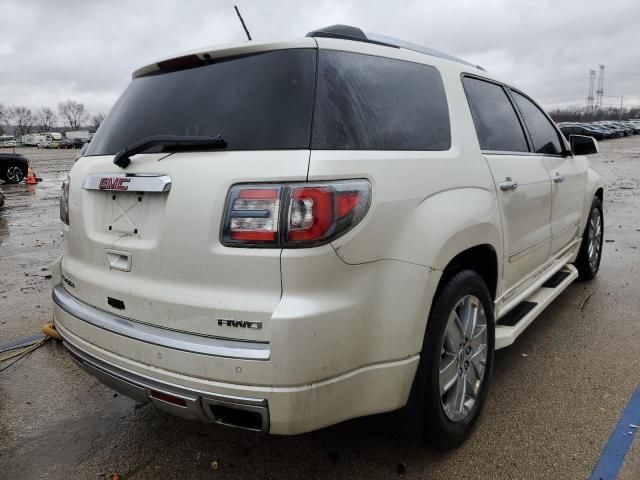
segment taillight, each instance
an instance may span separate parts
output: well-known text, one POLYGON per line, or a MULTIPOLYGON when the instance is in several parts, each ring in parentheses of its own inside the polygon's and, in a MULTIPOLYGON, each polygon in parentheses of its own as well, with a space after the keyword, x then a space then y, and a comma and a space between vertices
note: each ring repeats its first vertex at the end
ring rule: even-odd
POLYGON ((352 180, 317 183, 261 184, 237 185, 231 188, 228 196, 222 235, 222 243, 229 246, 272 247, 307 247, 327 243, 342 235, 362 220, 369 208, 371 193, 370 183, 366 180, 352 180))
POLYGON ((277 240, 280 198, 280 188, 245 188, 235 190, 231 203, 230 210, 227 214, 229 218, 229 236, 232 241, 239 242, 273 243, 277 240))
POLYGON ((69 184, 70 180, 68 176, 62 183, 60 202, 60 217, 61 221, 67 225, 69 225, 69 184))

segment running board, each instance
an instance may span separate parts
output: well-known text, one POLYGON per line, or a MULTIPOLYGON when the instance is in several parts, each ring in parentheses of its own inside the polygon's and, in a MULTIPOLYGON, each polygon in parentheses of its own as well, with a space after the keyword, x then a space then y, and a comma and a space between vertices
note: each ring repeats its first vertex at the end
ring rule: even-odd
POLYGON ((564 290, 578 277, 578 271, 573 265, 567 264, 546 282, 537 290, 508 313, 497 320, 495 331, 495 349, 503 348, 512 344, 516 339, 543 310, 564 290))

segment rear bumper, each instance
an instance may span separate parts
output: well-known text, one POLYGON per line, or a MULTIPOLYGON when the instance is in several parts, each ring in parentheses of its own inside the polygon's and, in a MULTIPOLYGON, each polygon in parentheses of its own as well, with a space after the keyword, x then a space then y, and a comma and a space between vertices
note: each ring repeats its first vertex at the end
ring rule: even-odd
POLYGON ((404 359, 365 366, 334 377, 303 385, 278 386, 237 384, 215 379, 221 361, 233 363, 239 373, 257 363, 269 369, 271 375, 287 380, 269 361, 239 360, 191 353, 150 344, 108 331, 70 314, 54 302, 54 317, 56 328, 64 339, 64 344, 76 362, 103 383, 124 395, 143 402, 150 402, 162 410, 184 417, 276 434, 299 434, 325 427, 352 418, 394 410, 405 405, 420 356, 414 355, 404 359), (150 355, 156 355, 158 359, 172 358, 172 371, 128 358, 141 352, 150 355), (126 356, 101 348, 104 344, 120 346, 119 350, 130 352, 126 356), (164 400, 162 394, 183 400, 183 406, 164 400), (202 376, 184 373, 196 363, 202 376), (180 371, 175 371, 175 365, 181 365, 180 371))
POLYGON ((269 417, 267 401, 262 399, 243 398, 219 395, 180 387, 127 371, 108 364, 71 345, 68 341, 64 341, 64 345, 76 363, 83 369, 114 390, 135 400, 152 403, 161 410, 184 418, 208 421, 230 426, 265 432, 269 432, 269 417))

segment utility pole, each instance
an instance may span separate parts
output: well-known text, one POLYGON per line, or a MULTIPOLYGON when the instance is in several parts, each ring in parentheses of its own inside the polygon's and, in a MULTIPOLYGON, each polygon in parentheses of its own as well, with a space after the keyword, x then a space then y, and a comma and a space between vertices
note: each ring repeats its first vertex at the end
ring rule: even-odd
POLYGON ((587 101, 586 108, 587 106, 587 111, 589 115, 593 116, 594 112, 594 100, 595 102, 594 93, 594 89, 596 70, 589 70, 589 88, 588 95, 586 99, 587 101))
POLYGON ((623 96, 621 96, 620 105, 619 120, 622 120, 623 104, 623 96))
POLYGON ((599 68, 598 87, 596 92, 597 96, 596 105, 596 110, 602 109, 602 102, 604 94, 604 74, 605 66, 600 63, 599 68))

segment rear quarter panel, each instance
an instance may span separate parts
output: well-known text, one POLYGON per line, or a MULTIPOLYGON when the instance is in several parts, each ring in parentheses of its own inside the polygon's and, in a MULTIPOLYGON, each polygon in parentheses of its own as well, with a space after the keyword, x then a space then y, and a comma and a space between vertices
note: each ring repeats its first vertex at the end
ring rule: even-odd
MULTIPOLYGON (((450 114, 452 146, 446 151, 311 151, 309 180, 349 178, 368 178, 372 185, 372 202, 370 211, 362 223, 353 230, 332 244, 345 263, 356 264, 385 259, 395 259, 442 270, 456 254, 475 245, 490 244, 502 259, 502 234, 494 181, 487 164, 480 152, 474 126, 460 79, 460 68, 449 62, 404 52, 407 60, 430 64, 438 68, 443 78, 450 114)), ((374 47, 366 53, 378 52, 374 47)))

